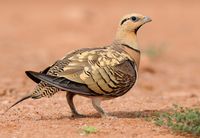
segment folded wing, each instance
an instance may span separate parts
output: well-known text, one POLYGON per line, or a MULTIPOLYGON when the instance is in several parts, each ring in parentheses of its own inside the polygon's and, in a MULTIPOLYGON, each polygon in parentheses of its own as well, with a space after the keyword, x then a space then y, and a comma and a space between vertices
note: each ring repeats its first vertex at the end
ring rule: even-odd
MULTIPOLYGON (((32 78, 36 78, 51 85, 64 90, 73 92, 79 94, 90 96, 96 96, 100 95, 109 96, 119 96, 123 94, 129 90, 133 85, 135 83, 136 77, 135 65, 133 61, 129 57, 127 54, 116 51, 113 49, 96 49, 84 51, 80 53, 72 55, 73 56, 66 58, 69 62, 67 65, 63 66, 62 71, 54 75, 42 73, 28 72, 27 73, 28 76, 32 76, 32 78)), ((66 60, 65 58, 62 60, 66 60)))

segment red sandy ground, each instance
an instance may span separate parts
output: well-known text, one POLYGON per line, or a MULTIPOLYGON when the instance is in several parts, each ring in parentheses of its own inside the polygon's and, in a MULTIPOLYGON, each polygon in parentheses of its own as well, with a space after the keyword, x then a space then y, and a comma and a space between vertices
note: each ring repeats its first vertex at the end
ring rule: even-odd
POLYGON ((84 1, 80 2, 59 0, 55 1, 37 1, 33 0, 25 1, 14 1, 0 2, 0 78, 0 113, 3 113, 5 109, 15 101, 27 93, 32 91, 35 85, 32 81, 25 76, 24 71, 29 70, 39 71, 63 56, 71 50, 86 47, 95 47, 110 44, 114 37, 119 19, 125 14, 133 12, 141 13, 150 16, 154 21, 142 27, 138 33, 138 37, 142 51, 152 46, 160 48, 163 47, 163 51, 160 55, 153 59, 144 54, 141 62, 140 77, 135 87, 128 93, 122 97, 112 100, 103 102, 103 107, 110 113, 118 117, 118 119, 101 119, 93 108, 89 99, 84 98, 77 96, 74 101, 80 113, 87 114, 92 117, 74 119, 70 117, 70 110, 67 105, 64 92, 57 93, 51 99, 43 98, 39 100, 28 100, 18 105, 6 114, 0 116, 0 137, 24 138, 31 137, 93 137, 155 137, 185 137, 171 132, 166 128, 157 126, 141 117, 138 117, 138 113, 142 116, 150 116, 155 110, 160 111, 166 110, 172 108, 172 104, 177 104, 183 106, 199 106, 200 98, 200 76, 200 58, 199 49, 200 43, 199 38, 200 34, 199 30, 200 20, 199 16, 200 12, 199 6, 200 1, 196 0, 191 1, 187 0, 176 0, 160 1, 156 0, 126 1, 84 1), (99 129, 97 133, 84 136, 80 136, 80 130, 84 125, 93 126, 99 129))

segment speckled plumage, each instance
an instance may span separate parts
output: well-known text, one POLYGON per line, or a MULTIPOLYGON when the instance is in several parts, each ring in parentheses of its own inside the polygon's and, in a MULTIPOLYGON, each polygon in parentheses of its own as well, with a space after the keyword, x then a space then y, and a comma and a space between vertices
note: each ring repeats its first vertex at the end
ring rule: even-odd
POLYGON ((73 115, 79 115, 75 108, 73 102, 73 98, 76 94, 88 97, 92 99, 92 103, 95 109, 103 116, 107 115, 100 106, 100 101, 104 99, 109 99, 121 96, 130 90, 135 83, 137 78, 137 73, 139 66, 140 57, 140 53, 136 39, 136 32, 141 26, 147 22, 151 21, 150 18, 137 14, 130 14, 132 15, 125 16, 120 23, 117 33, 116 38, 111 45, 106 46, 101 48, 86 48, 75 51, 68 54, 63 58, 39 73, 28 71, 26 73, 30 78, 38 84, 34 90, 30 95, 26 96, 15 103, 10 108, 22 101, 28 98, 32 98, 37 99, 45 96, 50 97, 59 91, 67 91, 67 100, 70 107, 73 115), (135 17, 137 20, 133 21, 135 17))
MULTIPOLYGON (((122 95, 128 91, 132 86, 135 83, 137 75, 135 67, 135 61, 122 49, 119 48, 124 46, 119 43, 114 42, 112 46, 104 47, 106 48, 90 49, 83 49, 72 53, 67 56, 61 60, 57 61, 48 71, 47 74, 55 76, 64 77, 72 81, 85 84, 91 89, 94 93, 101 94, 106 97, 117 97, 122 95)), ((45 96, 50 97, 57 92, 61 90, 60 89, 52 86, 44 82, 40 82, 35 89, 32 95, 32 98, 40 98, 45 96)), ((139 56, 139 52, 135 51, 139 56)))

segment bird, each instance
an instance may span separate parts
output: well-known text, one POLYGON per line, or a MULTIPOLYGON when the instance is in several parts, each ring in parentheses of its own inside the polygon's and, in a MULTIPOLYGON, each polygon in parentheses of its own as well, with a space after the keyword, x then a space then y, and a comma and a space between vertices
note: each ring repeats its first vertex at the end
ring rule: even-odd
POLYGON ((28 94, 17 101, 8 108, 7 108, 6 112, 13 107, 19 103, 25 100, 30 98, 35 99, 39 99, 43 97, 51 97, 59 91, 66 91, 66 99, 71 111, 71 115, 74 117, 82 117, 83 115, 78 113, 74 104, 73 100, 75 95, 79 95, 85 97, 90 98, 93 106, 99 114, 103 117, 109 117, 108 113, 101 107, 101 101, 113 99, 121 96, 128 92, 135 84, 138 77, 138 72, 140 61, 140 56, 141 52, 137 40, 137 33, 140 27, 147 23, 152 21, 150 17, 140 14, 136 13, 132 13, 124 16, 120 21, 117 30, 115 38, 111 44, 96 48, 84 48, 73 51, 69 53, 63 58, 58 60, 53 64, 49 66, 42 71, 38 72, 32 71, 25 71, 26 75, 33 81, 37 84, 34 90, 29 94, 28 94))

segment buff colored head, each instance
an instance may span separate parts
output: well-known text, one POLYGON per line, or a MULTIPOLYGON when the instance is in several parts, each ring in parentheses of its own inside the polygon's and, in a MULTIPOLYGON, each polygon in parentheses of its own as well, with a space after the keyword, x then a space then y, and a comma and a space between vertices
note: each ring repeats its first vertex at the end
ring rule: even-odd
POLYGON ((120 21, 118 29, 116 35, 115 41, 120 41, 118 42, 126 44, 133 48, 138 49, 139 49, 137 41, 137 39, 136 35, 139 28, 146 23, 150 22, 151 20, 152 22, 151 18, 150 18, 146 16, 144 16, 140 14, 132 13, 134 14, 130 14, 123 17, 120 21))
POLYGON ((130 32, 134 31, 136 33, 140 27, 146 23, 153 21, 151 20, 152 19, 147 16, 144 16, 140 14, 134 13, 132 14, 130 14, 123 17, 120 22, 120 28, 127 31, 132 31, 130 32))
POLYGON ((140 27, 146 23, 153 21, 151 20, 152 19, 146 16, 140 15, 142 14, 132 13, 134 14, 130 14, 125 16, 121 19, 120 24, 119 24, 121 29, 128 31, 129 31, 133 32, 132 31, 136 33, 140 27))

